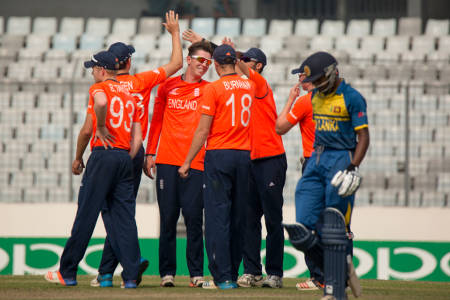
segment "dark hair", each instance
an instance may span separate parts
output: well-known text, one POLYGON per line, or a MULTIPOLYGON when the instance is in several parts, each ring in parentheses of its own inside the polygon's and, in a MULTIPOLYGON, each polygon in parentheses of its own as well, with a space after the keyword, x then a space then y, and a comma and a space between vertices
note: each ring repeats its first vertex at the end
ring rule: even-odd
POLYGON ((226 65, 233 65, 233 67, 236 63, 236 59, 232 57, 226 57, 223 61, 219 62, 219 65, 223 66, 226 65))
POLYGON ((202 42, 197 42, 192 44, 188 49, 188 56, 191 56, 195 54, 198 50, 202 50, 211 54, 211 57, 213 53, 213 49, 211 43, 208 41, 200 41, 202 42))
POLYGON ((119 62, 119 68, 117 69, 121 70, 119 69, 123 69, 127 66, 126 65, 130 59, 130 58, 126 59, 125 61, 119 62))

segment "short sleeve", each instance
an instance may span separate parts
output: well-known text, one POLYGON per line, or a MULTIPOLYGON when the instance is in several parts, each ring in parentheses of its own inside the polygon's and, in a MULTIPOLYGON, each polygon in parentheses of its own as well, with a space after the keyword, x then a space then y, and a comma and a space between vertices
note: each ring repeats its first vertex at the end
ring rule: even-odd
POLYGON ((352 126, 355 131, 368 127, 367 107, 365 99, 357 92, 355 91, 348 94, 348 102, 347 109, 349 114, 351 118, 352 126))
POLYGON ((269 92, 269 87, 267 82, 265 78, 259 73, 250 68, 249 69, 249 79, 255 83, 255 98, 257 99, 261 99, 267 96, 269 92))
POLYGON ((293 125, 297 124, 299 122, 306 116, 308 112, 307 109, 308 107, 307 102, 309 99, 308 95, 304 95, 300 97, 294 102, 294 103, 291 109, 286 116, 287 120, 293 125))
POLYGON ((209 84, 211 85, 206 86, 202 97, 200 101, 201 105, 200 106, 200 113, 202 114, 211 115, 215 115, 216 106, 215 102, 216 96, 216 92, 213 86, 214 85, 209 84))

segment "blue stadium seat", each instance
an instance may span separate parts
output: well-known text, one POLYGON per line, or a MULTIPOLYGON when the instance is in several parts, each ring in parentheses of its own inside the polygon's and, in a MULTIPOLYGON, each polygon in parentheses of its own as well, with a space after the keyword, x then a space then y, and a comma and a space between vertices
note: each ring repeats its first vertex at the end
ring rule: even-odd
POLYGON ((214 29, 215 23, 214 18, 194 18, 192 21, 191 26, 193 30, 199 34, 204 37, 210 37, 214 35, 215 33, 215 27, 214 29))
POLYGON ((80 38, 80 49, 83 50, 89 50, 93 52, 99 51, 104 48, 104 40, 103 36, 90 34, 88 33, 84 33, 80 38))
POLYGON ((259 18, 261 19, 244 19, 243 26, 242 34, 248 36, 262 36, 266 34, 266 29, 267 23, 266 19, 259 18))
POLYGON ((230 37, 236 37, 240 35, 241 24, 241 20, 238 18, 218 18, 217 23, 217 29, 216 34, 218 35, 230 37))
POLYGON ((53 37, 53 49, 57 49, 66 51, 67 52, 71 52, 75 50, 76 48, 76 36, 62 33, 58 33, 60 34, 55 34, 53 37))

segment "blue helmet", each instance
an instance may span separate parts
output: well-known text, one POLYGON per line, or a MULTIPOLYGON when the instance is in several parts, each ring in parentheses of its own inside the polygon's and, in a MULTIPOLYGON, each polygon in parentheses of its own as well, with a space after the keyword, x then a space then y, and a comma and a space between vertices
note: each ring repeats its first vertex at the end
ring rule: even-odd
POLYGON ((326 79, 318 85, 315 85, 315 88, 319 89, 319 91, 325 93, 330 92, 334 85, 335 80, 337 75, 337 71, 336 67, 338 63, 336 59, 330 54, 326 52, 316 52, 308 57, 301 65, 298 69, 292 70, 292 74, 302 73, 306 76, 303 82, 314 82, 320 78, 325 77, 326 79))

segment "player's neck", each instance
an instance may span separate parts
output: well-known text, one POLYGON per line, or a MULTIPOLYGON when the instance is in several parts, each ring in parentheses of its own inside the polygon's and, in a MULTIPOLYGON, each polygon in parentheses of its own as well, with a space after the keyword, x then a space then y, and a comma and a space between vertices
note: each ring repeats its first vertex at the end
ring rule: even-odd
POLYGON ((218 68, 218 74, 220 77, 233 74, 236 74, 236 71, 234 65, 233 66, 227 65, 221 66, 223 67, 218 68))
POLYGON ((194 83, 198 82, 202 80, 201 76, 196 76, 193 71, 192 73, 188 68, 185 73, 181 75, 182 80, 188 83, 194 83))

